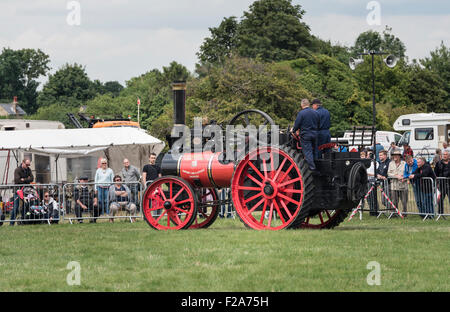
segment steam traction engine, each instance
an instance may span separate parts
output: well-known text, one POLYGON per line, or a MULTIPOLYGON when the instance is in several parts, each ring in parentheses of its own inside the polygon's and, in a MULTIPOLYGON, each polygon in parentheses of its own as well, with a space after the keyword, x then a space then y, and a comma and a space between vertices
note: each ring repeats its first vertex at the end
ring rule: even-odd
MULTIPOLYGON (((150 226, 158 230, 198 228, 205 228, 211 225, 217 217, 220 205, 225 202, 219 200, 217 188, 231 188, 232 202, 241 221, 249 228, 260 230, 276 230, 298 228, 332 228, 342 222, 352 209, 356 206, 367 191, 367 175, 366 168, 370 166, 369 160, 361 160, 358 152, 328 152, 315 162, 320 173, 313 175, 305 161, 300 146, 288 131, 279 131, 279 144, 258 145, 255 149, 247 148, 234 156, 235 161, 230 161, 226 150, 218 152, 213 150, 196 153, 183 153, 175 155, 170 152, 164 155, 161 162, 162 176, 149 185, 144 194, 143 209, 145 219, 150 226)), ((257 126, 274 124, 272 120, 266 113, 256 110, 250 110, 239 113, 230 121, 231 125, 246 125, 258 123, 257 126)), ((175 89, 175 122, 180 113, 184 119, 184 94, 178 93, 175 89)), ((184 120, 177 120, 181 124, 184 120)))

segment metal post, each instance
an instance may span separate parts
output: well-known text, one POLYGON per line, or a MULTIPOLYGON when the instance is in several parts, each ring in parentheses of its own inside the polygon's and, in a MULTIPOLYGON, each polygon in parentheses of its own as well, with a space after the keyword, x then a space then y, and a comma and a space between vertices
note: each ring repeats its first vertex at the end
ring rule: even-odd
POLYGON ((373 143, 373 153, 374 159, 373 157, 374 167, 374 175, 376 179, 376 110, 375 91, 375 83, 374 64, 374 58, 375 52, 371 50, 372 64, 372 78, 373 98, 373 129, 374 133, 373 134, 374 138, 373 143))

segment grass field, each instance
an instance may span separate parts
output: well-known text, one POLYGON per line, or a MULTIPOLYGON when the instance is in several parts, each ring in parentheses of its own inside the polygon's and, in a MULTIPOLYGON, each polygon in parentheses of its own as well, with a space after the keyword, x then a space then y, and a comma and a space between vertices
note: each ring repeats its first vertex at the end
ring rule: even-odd
POLYGON ((379 218, 364 216, 362 221, 356 218, 345 222, 333 230, 290 230, 274 232, 247 230, 240 221, 231 219, 218 219, 211 229, 163 232, 153 230, 142 220, 132 224, 122 220, 114 223, 88 224, 33 225, 9 227, 5 225, 0 228, 1 241, 0 250, 0 291, 208 291, 428 291, 450 291, 450 223, 446 219, 437 222, 430 220, 425 221, 410 215, 406 220, 379 218), (371 270, 366 267, 370 261, 377 261, 380 265, 381 286, 369 286, 366 279, 371 270), (66 267, 70 261, 79 261, 81 269, 79 286, 69 286, 66 281, 67 275, 72 271, 66 267))

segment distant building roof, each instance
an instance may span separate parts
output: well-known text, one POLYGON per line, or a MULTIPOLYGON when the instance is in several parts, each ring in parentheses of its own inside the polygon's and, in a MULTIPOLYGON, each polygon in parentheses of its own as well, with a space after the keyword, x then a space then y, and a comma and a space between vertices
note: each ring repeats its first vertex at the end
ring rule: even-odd
MULTIPOLYGON (((14 110, 14 103, 0 103, 0 108, 1 108, 5 111, 7 115, 5 116, 13 116, 17 115, 21 116, 26 115, 26 113, 20 106, 16 104, 17 114, 16 113, 14 110)), ((0 116, 1 114, 1 109, 0 111, 0 116)))

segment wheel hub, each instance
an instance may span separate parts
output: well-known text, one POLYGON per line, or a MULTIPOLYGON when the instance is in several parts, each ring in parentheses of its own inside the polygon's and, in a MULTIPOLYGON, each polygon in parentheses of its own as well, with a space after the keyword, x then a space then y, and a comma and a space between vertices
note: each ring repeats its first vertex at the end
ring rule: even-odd
POLYGON ((168 210, 172 208, 172 205, 170 201, 168 201, 164 202, 164 205, 163 205, 166 210, 168 210))
POLYGON ((264 188, 264 193, 268 196, 269 196, 273 195, 274 191, 274 188, 270 185, 271 184, 267 182, 264 188))

